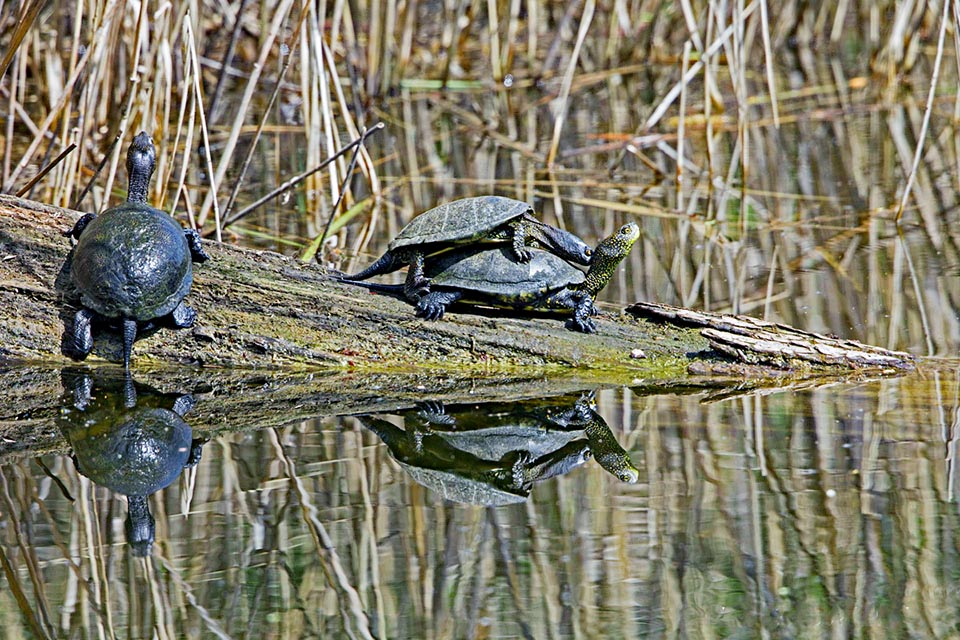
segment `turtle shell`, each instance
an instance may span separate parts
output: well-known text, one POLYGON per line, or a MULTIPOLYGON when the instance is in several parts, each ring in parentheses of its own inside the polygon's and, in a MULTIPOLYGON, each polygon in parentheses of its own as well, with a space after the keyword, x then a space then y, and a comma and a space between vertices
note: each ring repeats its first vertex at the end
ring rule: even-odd
POLYGON ((417 216, 398 233, 388 246, 390 250, 425 244, 467 242, 481 237, 496 228, 525 214, 533 214, 532 206, 524 202, 500 196, 482 196, 461 199, 440 205, 417 216))
POLYGON ((529 490, 519 489, 511 491, 498 487, 491 481, 466 477, 455 472, 421 467, 398 461, 399 465, 418 483, 440 495, 445 499, 460 503, 490 506, 498 506, 523 502, 529 497, 529 490))
POLYGON ((424 270, 434 288, 442 287, 483 294, 505 302, 522 302, 528 297, 582 283, 585 279, 585 274, 561 258, 547 251, 536 249, 531 250, 532 257, 528 262, 522 263, 515 260, 507 247, 487 248, 477 246, 442 254, 434 259, 428 259, 424 270))
POLYGON ((144 321, 164 316, 174 310, 188 293, 192 283, 192 262, 189 247, 182 228, 171 216, 144 203, 127 202, 94 218, 83 231, 72 255, 71 274, 84 306, 108 318, 125 318, 144 321))
POLYGON ((101 415, 97 412, 85 417, 90 421, 86 429, 71 428, 68 435, 82 473, 98 484, 125 495, 134 496, 146 496, 171 484, 182 471, 190 456, 192 441, 192 429, 179 414, 171 410, 157 407, 142 407, 127 411, 115 417, 101 415))

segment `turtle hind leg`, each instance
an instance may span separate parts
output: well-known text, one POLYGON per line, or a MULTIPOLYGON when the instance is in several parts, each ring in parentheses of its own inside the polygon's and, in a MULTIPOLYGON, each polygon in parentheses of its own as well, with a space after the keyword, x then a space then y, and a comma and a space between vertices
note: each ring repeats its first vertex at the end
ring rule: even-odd
POLYGON ((80 217, 76 222, 72 229, 63 233, 63 236, 72 237, 75 241, 79 239, 86 226, 96 218, 96 214, 88 213, 80 217))
POLYGON ((169 315, 169 321, 171 326, 176 329, 188 328, 194 325, 198 314, 194 309, 188 306, 181 301, 178 305, 169 315))
POLYGON ((416 303, 416 316, 429 320, 438 320, 442 318, 447 306, 454 303, 462 297, 462 293, 455 291, 436 291, 426 295, 416 303))
POLYGON ((530 225, 522 216, 511 225, 512 230, 511 247, 514 256, 518 261, 523 263, 528 262, 532 257, 532 253, 526 246, 528 239, 532 237, 530 225))
POLYGON ((93 348, 92 323, 95 316, 94 312, 86 308, 82 308, 75 314, 72 326, 64 341, 63 348, 64 355, 76 360, 84 360, 93 348))
POLYGON ((200 234, 194 229, 184 229, 184 234, 187 241, 193 262, 200 263, 204 262, 210 259, 210 256, 204 251, 201 240, 200 234))
POLYGON ((123 354, 124 370, 130 370, 130 360, 133 344, 136 338, 137 332, 137 324, 136 320, 124 318, 122 322, 123 354))
POLYGON ((408 270, 407 275, 403 287, 404 293, 410 302, 416 303, 425 296, 430 293, 430 280, 424 276, 424 253, 417 251, 411 253, 407 256, 408 270))

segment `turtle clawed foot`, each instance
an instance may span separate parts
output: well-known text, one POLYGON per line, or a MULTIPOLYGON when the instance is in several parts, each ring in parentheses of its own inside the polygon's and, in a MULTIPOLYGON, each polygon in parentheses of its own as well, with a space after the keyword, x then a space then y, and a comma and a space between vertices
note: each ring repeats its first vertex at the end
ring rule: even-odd
POLYGON ((440 304, 432 303, 425 299, 423 299, 417 302, 415 316, 428 320, 435 321, 440 319, 443 317, 445 310, 445 306, 440 304))
POLYGON ((524 263, 529 262, 533 256, 532 252, 528 249, 524 247, 515 247, 514 252, 515 256, 519 262, 524 263))
POLYGON ((73 325, 64 339, 62 346, 62 353, 72 359, 78 361, 84 360, 92 350, 93 346, 92 325, 94 313, 87 309, 81 309, 75 314, 73 325))
POLYGON ((201 263, 210 259, 210 258, 203 248, 201 235, 194 229, 184 229, 184 234, 187 240, 193 263, 201 263))
POLYGON ((193 326, 197 318, 197 311, 181 302, 170 314, 170 321, 174 328, 188 328, 193 326))
POLYGON ((598 332, 596 326, 592 319, 588 317, 582 318, 576 317, 568 322, 568 328, 581 332, 590 334, 598 332))
POLYGON ((430 293, 430 279, 423 277, 413 279, 413 281, 405 284, 404 289, 404 293, 410 300, 419 301, 430 293))

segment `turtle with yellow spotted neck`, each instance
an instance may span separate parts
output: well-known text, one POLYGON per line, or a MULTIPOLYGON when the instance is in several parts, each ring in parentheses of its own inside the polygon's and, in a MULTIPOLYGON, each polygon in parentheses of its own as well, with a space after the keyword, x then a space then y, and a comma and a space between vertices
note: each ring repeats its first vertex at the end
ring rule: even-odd
POLYGON ((572 314, 571 329, 592 334, 596 328, 591 316, 595 314, 594 299, 610 280, 617 267, 629 252, 639 236, 639 227, 633 222, 624 225, 613 235, 605 239, 594 249, 589 270, 585 273, 553 254, 545 251, 533 250, 529 262, 517 262, 505 250, 473 247, 449 253, 427 261, 424 274, 430 279, 432 291, 416 303, 416 315, 431 320, 440 319, 449 305, 459 302, 528 311, 552 311, 572 314))

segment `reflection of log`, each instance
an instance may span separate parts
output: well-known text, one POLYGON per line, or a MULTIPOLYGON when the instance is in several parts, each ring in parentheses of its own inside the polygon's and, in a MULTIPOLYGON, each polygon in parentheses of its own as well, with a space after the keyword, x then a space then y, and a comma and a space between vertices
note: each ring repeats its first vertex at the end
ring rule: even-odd
MULTIPOLYGON (((185 418, 198 436, 211 437, 220 433, 297 425, 312 419, 338 415, 368 413, 396 413, 413 407, 421 400, 433 400, 451 404, 485 401, 517 401, 596 389, 601 383, 588 376, 563 374, 546 381, 542 377, 505 379, 501 377, 467 378, 413 374, 364 373, 345 371, 315 372, 260 372, 242 369, 204 370, 189 367, 169 367, 138 372, 135 381, 164 393, 191 394, 197 403, 185 418)), ((56 425, 62 404, 72 402, 72 390, 63 389, 60 368, 21 366, 0 371, 0 383, 4 401, 0 406, 0 462, 12 456, 64 451, 67 446, 56 425)), ((93 378, 94 393, 103 382, 123 373, 118 367, 75 367, 89 372, 93 378)), ((676 394, 677 378, 635 386, 634 392, 643 395, 669 391, 676 394)), ((691 393, 699 388, 692 385, 686 390, 691 393)))
MULTIPOLYGON (((650 304, 633 305, 627 314, 606 313, 598 320, 599 334, 586 335, 566 330, 562 321, 551 317, 507 318, 502 310, 481 314, 451 312, 439 323, 418 320, 407 303, 328 280, 323 270, 283 256, 210 243, 207 248, 213 259, 195 269, 195 286, 187 300, 200 313, 197 326, 183 331, 162 330, 136 343, 134 350, 134 370, 156 362, 252 367, 309 366, 402 372, 414 367, 457 375, 495 371, 535 375, 569 367, 593 368, 627 379, 635 375, 666 377, 682 375, 690 361, 716 362, 719 351, 741 362, 805 369, 909 368, 914 365, 909 355, 807 333, 739 316, 708 314, 650 304), (699 327, 713 328, 702 337, 699 327)), ((60 354, 61 338, 74 310, 63 302, 54 284, 70 245, 60 233, 72 225, 74 213, 0 195, 0 360, 64 364, 69 361, 60 354)), ((99 357, 119 360, 119 342, 111 331, 98 331, 91 363, 99 357)), ((752 375, 766 376, 759 367, 752 375)))

